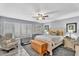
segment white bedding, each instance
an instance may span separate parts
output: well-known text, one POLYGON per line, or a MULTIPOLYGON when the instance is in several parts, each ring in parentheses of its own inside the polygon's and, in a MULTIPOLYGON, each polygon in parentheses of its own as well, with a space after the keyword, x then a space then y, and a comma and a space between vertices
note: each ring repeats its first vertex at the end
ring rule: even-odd
POLYGON ((55 44, 56 44, 62 41, 63 40, 63 36, 58 36, 46 35, 38 35, 34 38, 36 39, 40 39, 49 41, 53 41, 54 43, 55 44))

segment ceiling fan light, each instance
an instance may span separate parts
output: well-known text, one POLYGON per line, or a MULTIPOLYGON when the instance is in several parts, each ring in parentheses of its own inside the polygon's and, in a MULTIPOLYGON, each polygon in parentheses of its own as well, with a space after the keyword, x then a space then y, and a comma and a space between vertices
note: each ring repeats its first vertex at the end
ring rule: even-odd
POLYGON ((36 13, 36 17, 35 15, 36 20, 45 20, 46 17, 48 17, 48 15, 46 15, 43 13, 36 13))
POLYGON ((38 20, 42 20, 42 17, 38 17, 38 20))

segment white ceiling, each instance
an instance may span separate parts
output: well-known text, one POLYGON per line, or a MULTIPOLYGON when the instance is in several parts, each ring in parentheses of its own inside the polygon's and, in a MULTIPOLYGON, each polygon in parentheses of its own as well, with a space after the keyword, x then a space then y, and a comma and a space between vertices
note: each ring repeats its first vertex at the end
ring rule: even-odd
POLYGON ((75 3, 77 4, 71 3, 35 3, 37 4, 33 3, 0 3, 0 16, 5 16, 14 18, 26 20, 38 22, 43 23, 49 22, 62 19, 67 18, 74 17, 75 16, 79 16, 79 4, 75 3), (37 20, 34 18, 32 18, 33 14, 36 12, 41 12, 39 11, 44 12, 49 12, 48 15, 49 17, 45 19, 47 20, 37 20), (53 12, 55 13, 52 13, 53 12))

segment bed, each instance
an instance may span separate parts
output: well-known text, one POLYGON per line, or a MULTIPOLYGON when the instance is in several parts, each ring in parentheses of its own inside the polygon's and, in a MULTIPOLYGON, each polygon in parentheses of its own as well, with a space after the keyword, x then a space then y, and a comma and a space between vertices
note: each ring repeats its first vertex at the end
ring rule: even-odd
MULTIPOLYGON (((45 34, 47 35, 43 34, 45 35, 38 35, 33 39, 38 40, 40 40, 45 42, 48 43, 48 49, 47 49, 51 56, 53 53, 53 51, 54 49, 62 44, 63 44, 63 35, 49 35, 45 34)), ((54 31, 54 33, 55 33, 55 32, 54 31)))

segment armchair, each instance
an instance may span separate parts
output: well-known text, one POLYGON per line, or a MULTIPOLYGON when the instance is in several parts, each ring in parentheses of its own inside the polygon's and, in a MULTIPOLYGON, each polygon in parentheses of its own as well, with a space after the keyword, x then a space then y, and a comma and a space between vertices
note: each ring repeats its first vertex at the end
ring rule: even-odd
POLYGON ((17 45, 18 45, 16 40, 15 39, 11 39, 13 38, 9 35, 11 34, 7 34, 1 39, 0 44, 0 49, 4 50, 8 52, 12 49, 17 47, 17 45))

